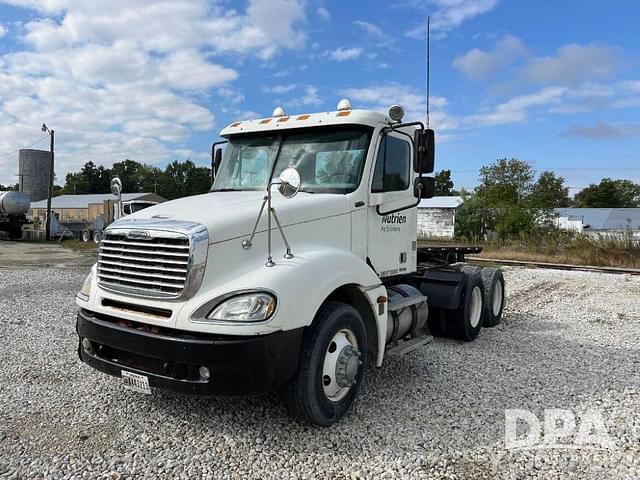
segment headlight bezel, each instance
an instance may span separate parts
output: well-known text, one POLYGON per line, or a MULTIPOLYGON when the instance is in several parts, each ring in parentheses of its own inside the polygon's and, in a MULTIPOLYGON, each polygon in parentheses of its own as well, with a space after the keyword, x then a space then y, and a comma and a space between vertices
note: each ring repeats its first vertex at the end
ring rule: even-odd
POLYGON ((220 296, 206 303, 195 311, 191 318, 191 322, 203 324, 248 325, 264 324, 272 320, 279 308, 279 303, 277 295, 273 292, 267 289, 250 289, 236 291, 220 296), (244 297, 250 297, 252 296, 266 296, 271 300, 272 306, 266 317, 258 319, 232 319, 216 318, 212 317, 214 312, 230 302, 236 301, 244 297))

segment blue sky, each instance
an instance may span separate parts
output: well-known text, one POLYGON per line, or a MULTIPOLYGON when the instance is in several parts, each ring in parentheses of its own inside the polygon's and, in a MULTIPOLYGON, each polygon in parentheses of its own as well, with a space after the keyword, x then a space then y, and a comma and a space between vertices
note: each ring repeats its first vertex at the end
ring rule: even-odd
POLYGON ((405 0, 342 2, 311 0, 188 1, 48 0, 0 0, 0 183, 13 182, 17 173, 17 153, 9 153, 38 141, 34 148, 48 146, 38 127, 44 122, 57 131, 57 178, 89 161, 109 165, 126 157, 162 166, 172 160, 190 158, 200 164, 208 164, 209 146, 224 125, 241 118, 268 116, 275 105, 283 105, 288 113, 333 110, 339 98, 349 97, 355 108, 385 109, 392 103, 403 103, 411 120, 425 117, 425 61, 424 26, 426 15, 432 15, 432 47, 431 122, 438 135, 437 167, 452 169, 456 186, 473 187, 480 167, 500 157, 517 157, 531 162, 537 170, 550 169, 565 177, 574 191, 605 176, 640 181, 640 66, 638 62, 640 3, 632 1, 573 0, 528 2, 500 0, 405 0))

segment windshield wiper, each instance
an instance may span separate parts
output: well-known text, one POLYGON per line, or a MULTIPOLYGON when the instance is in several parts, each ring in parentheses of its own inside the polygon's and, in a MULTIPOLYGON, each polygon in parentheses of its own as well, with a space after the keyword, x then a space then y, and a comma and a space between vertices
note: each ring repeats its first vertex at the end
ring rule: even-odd
POLYGON ((210 191, 213 192, 222 192, 239 191, 245 191, 244 189, 232 188, 222 188, 220 189, 214 189, 210 191))

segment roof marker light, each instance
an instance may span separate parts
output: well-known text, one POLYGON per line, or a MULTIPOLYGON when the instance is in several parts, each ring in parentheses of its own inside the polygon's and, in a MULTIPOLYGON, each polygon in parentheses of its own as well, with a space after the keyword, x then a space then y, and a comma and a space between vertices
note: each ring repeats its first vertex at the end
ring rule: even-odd
POLYGON ((283 107, 277 107, 273 110, 272 117, 283 117, 286 115, 284 110, 283 107))
POLYGON ((345 110, 343 111, 339 111, 337 114, 338 117, 342 117, 350 115, 351 111, 349 110, 345 110))
POLYGON ((342 111, 351 110, 352 108, 351 102, 348 99, 344 98, 338 102, 337 109, 336 107, 337 111, 342 111))
POLYGON ((311 117, 310 116, 309 114, 304 114, 299 116, 295 119, 298 120, 306 120, 311 117))
POLYGON ((261 124, 266 124, 270 123, 272 119, 270 118, 266 118, 268 119, 264 119, 259 122, 261 124))
POLYGON ((231 123, 230 127, 236 127, 240 125, 242 123, 240 122, 236 122, 232 124, 231 123))
POLYGON ((281 118, 279 118, 278 122, 285 122, 289 120, 289 117, 288 116, 284 116, 281 118))

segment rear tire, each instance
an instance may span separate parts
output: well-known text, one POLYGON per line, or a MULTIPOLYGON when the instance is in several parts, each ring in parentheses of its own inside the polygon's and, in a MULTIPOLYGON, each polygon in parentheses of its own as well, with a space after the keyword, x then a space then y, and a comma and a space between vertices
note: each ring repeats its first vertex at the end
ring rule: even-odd
POLYGON ((93 234, 93 242, 97 244, 99 244, 101 239, 101 232, 99 231, 95 231, 93 234))
POLYGON ((482 275, 484 287, 485 299, 485 311, 483 317, 483 326, 488 327, 493 327, 497 325, 501 322, 501 318, 505 302, 505 283, 501 269, 487 268, 482 269, 482 275))
POLYGON ((482 324, 483 311, 485 300, 482 278, 480 273, 466 273, 467 278, 460 306, 457 310, 453 312, 447 326, 450 327, 450 332, 453 337, 461 340, 468 341, 474 340, 479 334, 482 324))
POLYGON ((91 232, 88 230, 83 230, 81 236, 82 241, 85 242, 85 243, 90 241, 91 239, 91 232))
POLYGON ((303 421, 322 426, 328 426, 338 421, 348 411, 356 397, 362 380, 366 361, 367 342, 365 326, 361 316, 354 307, 340 302, 327 302, 319 310, 312 324, 305 333, 297 375, 286 388, 285 395, 287 406, 292 415, 303 421))

